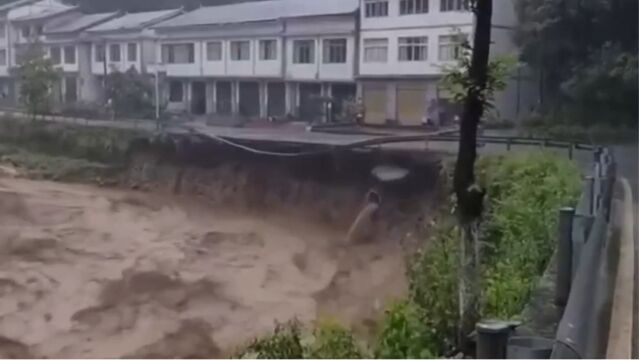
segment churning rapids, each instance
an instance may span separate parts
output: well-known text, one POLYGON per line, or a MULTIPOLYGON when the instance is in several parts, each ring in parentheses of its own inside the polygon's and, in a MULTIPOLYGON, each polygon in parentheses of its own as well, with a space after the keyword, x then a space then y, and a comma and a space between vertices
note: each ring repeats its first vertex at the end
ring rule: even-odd
POLYGON ((384 240, 350 246, 344 240, 346 229, 335 229, 288 215, 273 213, 260 215, 210 206, 186 196, 168 195, 4 177, 0 177, 0 356, 7 357, 209 357, 221 356, 256 336, 273 329, 274 323, 296 318, 304 322, 326 315, 335 316, 356 327, 374 321, 385 301, 404 292, 404 268, 402 250, 396 241, 384 240))

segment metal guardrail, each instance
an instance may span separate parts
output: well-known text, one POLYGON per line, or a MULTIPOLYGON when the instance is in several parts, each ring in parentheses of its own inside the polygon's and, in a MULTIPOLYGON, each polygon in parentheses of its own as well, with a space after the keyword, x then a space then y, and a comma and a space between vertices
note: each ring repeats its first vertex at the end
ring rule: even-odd
POLYGON ((558 256, 556 304, 565 307, 557 330, 551 358, 600 358, 605 356, 610 320, 610 311, 614 288, 614 277, 617 264, 618 243, 614 242, 609 232, 613 192, 616 176, 616 163, 609 149, 596 149, 592 176, 586 178, 582 195, 576 209, 569 212, 562 211, 560 221, 565 226, 560 226, 558 256))
POLYGON ((478 344, 477 358, 536 358, 540 359, 557 358, 601 358, 605 356, 609 332, 611 306, 614 290, 616 268, 618 263, 619 243, 610 236, 610 219, 614 186, 616 179, 616 164, 612 153, 607 148, 593 148, 594 159, 591 174, 585 177, 582 194, 576 208, 568 207, 559 209, 555 296, 551 299, 562 313, 554 339, 535 337, 508 337, 512 335, 514 326, 507 322, 481 322, 477 324, 478 344))

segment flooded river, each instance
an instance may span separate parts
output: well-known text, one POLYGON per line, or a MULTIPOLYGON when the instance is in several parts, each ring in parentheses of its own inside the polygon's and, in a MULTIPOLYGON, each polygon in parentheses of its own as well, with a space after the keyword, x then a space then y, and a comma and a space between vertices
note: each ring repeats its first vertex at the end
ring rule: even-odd
POLYGON ((398 244, 390 240, 369 244, 345 245, 345 230, 329 229, 282 214, 252 214, 208 207, 189 198, 4 177, 0 177, 0 355, 27 357, 88 357, 157 356, 161 357, 218 356, 273 328, 275 321, 285 321, 295 317, 303 321, 311 321, 325 314, 335 316, 356 326, 374 318, 385 300, 404 291, 402 252, 398 244))

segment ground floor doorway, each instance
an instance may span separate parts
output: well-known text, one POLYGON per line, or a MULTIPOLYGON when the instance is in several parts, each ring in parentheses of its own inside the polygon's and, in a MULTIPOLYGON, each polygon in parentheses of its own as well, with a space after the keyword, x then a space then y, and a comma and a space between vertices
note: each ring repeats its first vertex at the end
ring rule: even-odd
POLYGON ((206 83, 202 81, 195 81, 191 83, 191 112, 196 115, 202 115, 206 113, 206 83))

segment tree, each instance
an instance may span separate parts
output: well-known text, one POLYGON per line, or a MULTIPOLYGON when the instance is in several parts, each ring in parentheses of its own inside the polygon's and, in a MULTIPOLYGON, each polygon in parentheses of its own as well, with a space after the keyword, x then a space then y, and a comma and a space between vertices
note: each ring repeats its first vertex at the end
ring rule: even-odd
POLYGON ((614 49, 622 62, 628 58, 620 54, 636 58, 637 50, 636 30, 638 7, 637 0, 581 0, 577 1, 555 0, 521 0, 516 2, 516 11, 518 19, 515 39, 521 50, 521 60, 529 65, 539 73, 542 110, 547 113, 569 113, 573 121, 583 121, 587 122, 616 120, 622 118, 627 123, 637 125, 636 106, 637 90, 626 87, 628 83, 622 79, 632 76, 635 70, 630 67, 612 65, 611 49, 614 49), (617 94, 610 104, 603 101, 592 101, 592 92, 579 90, 591 88, 597 93, 617 94), (607 116, 599 111, 602 107, 617 110, 615 114, 607 116), (601 66, 600 60, 608 61, 606 67, 601 66), (619 70, 625 71, 625 75, 620 76, 619 70))
POLYGON ((471 3, 471 7, 476 19, 472 51, 467 71, 461 71, 458 75, 458 79, 465 89, 464 107, 460 127, 460 135, 457 158, 454 174, 453 185, 456 198, 456 210, 461 231, 459 295, 460 314, 459 341, 464 348, 466 335, 472 331, 478 318, 479 280, 479 248, 476 229, 476 225, 482 211, 484 192, 475 182, 474 168, 476 159, 477 133, 478 126, 488 102, 487 100, 495 90, 488 88, 489 70, 489 58, 491 35, 492 0, 476 0, 471 3))
POLYGON ((140 73, 132 67, 125 72, 113 71, 107 75, 105 82, 106 88, 106 97, 112 101, 112 106, 116 116, 133 117, 152 118, 154 111, 154 88, 150 78, 140 73))
POLYGON ((20 100, 34 121, 38 114, 46 113, 49 109, 52 92, 54 85, 58 83, 60 77, 58 71, 51 60, 45 57, 42 48, 35 43, 27 51, 22 58, 19 65, 18 72, 20 80, 20 100))

